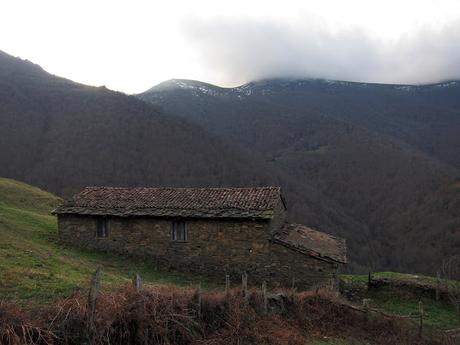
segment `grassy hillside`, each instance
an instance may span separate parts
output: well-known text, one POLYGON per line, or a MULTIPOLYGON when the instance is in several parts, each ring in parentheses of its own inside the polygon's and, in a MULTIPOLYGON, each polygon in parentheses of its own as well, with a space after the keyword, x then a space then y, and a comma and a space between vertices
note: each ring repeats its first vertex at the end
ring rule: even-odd
MULTIPOLYGON (((437 329, 450 329, 459 328, 460 325, 454 308, 445 298, 437 302, 429 291, 430 287, 434 291, 436 284, 436 278, 420 275, 407 274, 392 272, 381 272, 373 274, 373 280, 384 280, 389 283, 385 286, 369 290, 367 289, 368 275, 342 275, 341 280, 342 288, 349 297, 359 303, 365 298, 370 300, 369 304, 371 308, 375 308, 392 315, 405 316, 413 315, 413 322, 418 322, 417 316, 419 312, 419 302, 422 302, 425 314, 424 323, 426 326, 437 329), (422 286, 426 288, 425 292, 416 289, 422 286)), ((441 285, 453 283, 451 281, 441 280, 441 285)))
POLYGON ((49 213, 60 201, 56 196, 29 185, 0 177, 0 299, 15 299, 42 302, 53 300, 68 295, 77 289, 87 287, 91 275, 99 264, 103 264, 103 287, 108 288, 130 281, 135 273, 139 272, 145 282, 173 283, 181 285, 198 283, 198 278, 184 276, 171 273, 165 274, 160 273, 146 263, 105 254, 94 253, 63 247, 57 244, 56 218, 49 213))

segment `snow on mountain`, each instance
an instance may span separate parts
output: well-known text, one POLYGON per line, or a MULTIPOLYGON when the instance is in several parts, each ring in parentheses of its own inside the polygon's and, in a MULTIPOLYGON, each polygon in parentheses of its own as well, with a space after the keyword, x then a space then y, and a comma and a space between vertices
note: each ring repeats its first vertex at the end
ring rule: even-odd
POLYGON ((191 93, 195 97, 199 97, 204 95, 214 97, 231 96, 235 96, 240 99, 256 95, 266 96, 278 92, 282 92, 298 90, 311 87, 320 87, 333 90, 350 87, 357 88, 390 88, 404 92, 415 92, 423 90, 435 88, 437 89, 455 87, 459 85, 459 81, 451 81, 433 84, 419 85, 404 85, 384 84, 366 83, 324 79, 293 79, 295 78, 283 79, 268 79, 250 82, 234 88, 226 88, 207 83, 192 80, 182 79, 172 79, 159 84, 143 94, 149 94, 152 98, 162 99, 162 92, 174 90, 183 90, 191 93))

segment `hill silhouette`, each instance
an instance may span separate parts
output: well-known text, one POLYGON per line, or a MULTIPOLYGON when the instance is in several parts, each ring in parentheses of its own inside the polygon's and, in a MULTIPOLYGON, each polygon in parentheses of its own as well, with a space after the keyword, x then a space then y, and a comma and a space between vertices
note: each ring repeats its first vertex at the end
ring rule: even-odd
MULTIPOLYGON (((347 234, 353 249, 363 246, 371 250, 359 254, 361 264, 382 269, 410 270, 434 273, 444 256, 455 253, 460 243, 460 198, 458 186, 460 159, 460 104, 459 99, 460 83, 454 82, 422 86, 369 84, 322 80, 294 80, 274 79, 251 83, 235 88, 221 88, 196 81, 180 80, 167 81, 137 96, 142 99, 163 107, 167 111, 197 124, 226 141, 262 158, 271 166, 280 169, 299 184, 307 181, 318 189, 320 193, 338 204, 340 209, 362 226, 347 234), (369 244, 358 243, 363 227, 367 229, 371 239, 369 244)), ((301 213, 293 213, 295 219, 309 223, 301 213)))
POLYGON ((257 155, 226 142, 197 125, 180 118, 164 113, 161 109, 124 94, 111 91, 103 87, 90 87, 48 74, 38 66, 2 53, 0 57, 0 169, 0 176, 12 178, 32 184, 66 198, 85 186, 245 186, 280 185, 289 203, 290 215, 306 219, 309 225, 346 237, 354 232, 359 233, 357 241, 350 239, 350 246, 356 246, 351 257, 357 259, 367 251, 368 236, 367 229, 341 209, 337 203, 323 195, 308 181, 295 181, 284 172, 266 162, 257 155))
POLYGON ((457 158, 458 149, 457 126, 458 102, 454 96, 458 90, 457 82, 422 87, 388 86, 312 80, 308 81, 276 80, 253 83, 234 89, 226 89, 194 81, 174 80, 163 84, 136 98, 101 87, 90 87, 51 75, 33 63, 0 52, 0 175, 38 186, 65 198, 85 186, 244 186, 281 185, 287 200, 290 219, 348 239, 350 270, 387 269, 433 273, 444 257, 456 252, 460 243, 460 191, 457 158))

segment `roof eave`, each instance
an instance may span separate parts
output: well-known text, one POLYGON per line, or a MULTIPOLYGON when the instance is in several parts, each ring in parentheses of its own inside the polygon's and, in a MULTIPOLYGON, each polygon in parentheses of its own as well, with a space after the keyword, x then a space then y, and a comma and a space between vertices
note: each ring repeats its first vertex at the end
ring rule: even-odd
POLYGON ((307 256, 323 261, 331 263, 345 264, 349 264, 347 259, 345 255, 343 259, 339 259, 331 257, 326 255, 322 255, 319 253, 313 250, 305 248, 300 248, 290 243, 277 238, 273 238, 273 242, 284 246, 292 250, 307 256))
POLYGON ((112 209, 92 208, 70 207, 61 206, 52 211, 52 215, 62 215, 105 216, 128 217, 137 216, 169 218, 202 218, 213 219, 211 218, 222 219, 226 218, 237 219, 271 220, 274 215, 274 210, 247 210, 229 209, 201 210, 175 209, 112 209))

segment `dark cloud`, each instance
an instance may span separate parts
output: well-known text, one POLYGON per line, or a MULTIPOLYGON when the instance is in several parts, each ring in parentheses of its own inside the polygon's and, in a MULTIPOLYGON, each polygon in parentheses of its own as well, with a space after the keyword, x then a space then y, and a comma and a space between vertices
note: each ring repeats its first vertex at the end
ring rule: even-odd
POLYGON ((306 18, 306 23, 280 23, 239 19, 222 19, 209 21, 189 20, 184 26, 184 31, 189 41, 197 52, 200 63, 213 72, 215 81, 223 81, 229 84, 235 84, 258 79, 276 77, 308 77, 360 81, 394 83, 425 83, 451 79, 458 79, 460 75, 460 21, 446 25, 441 29, 434 30, 427 27, 421 27, 393 41, 380 39, 358 29, 343 30, 335 32, 306 18))

